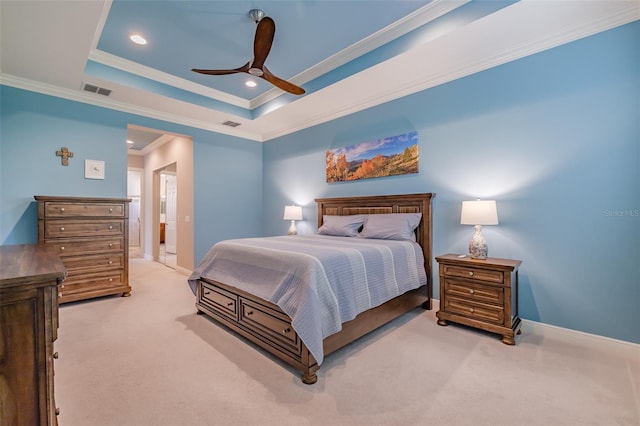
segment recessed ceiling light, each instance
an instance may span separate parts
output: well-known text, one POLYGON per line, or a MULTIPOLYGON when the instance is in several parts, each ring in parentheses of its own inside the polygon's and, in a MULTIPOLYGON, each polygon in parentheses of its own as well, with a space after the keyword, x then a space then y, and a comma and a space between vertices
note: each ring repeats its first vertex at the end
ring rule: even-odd
POLYGON ((257 85, 257 83, 255 81, 251 80, 247 80, 245 83, 246 86, 249 87, 256 87, 257 85))
POLYGON ((147 40, 142 36, 138 34, 134 34, 129 37, 131 41, 139 45, 145 45, 147 44, 147 40))

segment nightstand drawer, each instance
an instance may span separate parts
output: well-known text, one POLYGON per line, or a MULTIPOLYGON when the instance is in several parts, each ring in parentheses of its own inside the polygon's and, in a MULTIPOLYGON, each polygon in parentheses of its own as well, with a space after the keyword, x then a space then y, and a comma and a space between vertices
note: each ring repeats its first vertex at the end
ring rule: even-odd
POLYGON ((445 291, 448 296, 460 297, 472 301, 490 303, 501 305, 504 303, 504 288, 497 286, 484 285, 455 279, 445 278, 445 291))
POLYGON ((504 309, 500 306, 494 306, 486 305, 452 297, 448 297, 445 302, 445 310, 453 314, 457 314, 462 316, 500 325, 504 323, 504 309))
POLYGON ((444 265, 444 273, 446 276, 450 276, 470 279, 498 283, 500 284, 504 282, 504 274, 502 271, 481 269, 480 268, 444 265))

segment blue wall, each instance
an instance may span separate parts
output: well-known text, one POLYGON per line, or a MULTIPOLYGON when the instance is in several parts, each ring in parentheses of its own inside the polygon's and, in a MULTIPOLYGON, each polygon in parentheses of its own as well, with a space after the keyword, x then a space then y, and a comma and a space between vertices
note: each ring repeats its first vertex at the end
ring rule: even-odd
POLYGON ((194 189, 198 196, 194 199, 195 255, 196 262, 202 258, 212 243, 226 238, 262 235, 262 144, 238 138, 120 112, 0 85, 1 109, 0 154, 0 244, 37 243, 37 209, 33 195, 127 197, 127 125, 132 124, 192 136, 194 144, 194 189), (105 180, 84 179, 84 159, 105 160, 105 180), (75 154, 64 168, 55 154, 64 145, 75 154))
POLYGON ((497 199, 500 225, 484 228, 491 256, 521 259, 520 282, 520 313, 523 318, 595 334, 640 343, 640 134, 639 130, 640 58, 640 22, 636 22, 352 115, 270 141, 264 145, 264 178, 265 234, 283 234, 289 225, 282 220, 283 206, 294 202, 304 206, 304 221, 298 224, 299 232, 314 232, 316 219, 315 197, 425 192, 436 192, 434 203, 434 255, 466 252, 473 228, 459 225, 461 201, 476 198, 497 199), (334 184, 324 182, 325 150, 414 130, 419 132, 420 170, 418 174, 334 184))

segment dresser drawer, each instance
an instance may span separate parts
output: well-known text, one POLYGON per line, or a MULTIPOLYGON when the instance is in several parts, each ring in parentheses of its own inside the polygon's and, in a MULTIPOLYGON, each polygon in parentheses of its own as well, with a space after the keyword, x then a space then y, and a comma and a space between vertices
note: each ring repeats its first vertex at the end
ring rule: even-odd
POLYGON ((447 295, 461 298, 473 301, 503 305, 504 301, 504 288, 499 286, 484 285, 471 281, 466 281, 448 278, 444 278, 444 288, 447 295))
POLYGON ((290 323, 290 319, 285 315, 268 307, 240 297, 240 302, 241 306, 240 313, 240 323, 246 323, 253 329, 258 329, 272 337, 273 342, 279 343, 281 347, 292 352, 294 355, 300 355, 302 350, 302 344, 297 334, 293 329, 290 323))
POLYGON ((93 286, 94 285, 117 285, 126 283, 124 271, 115 269, 117 270, 101 270, 88 273, 77 273, 70 276, 64 281, 60 287, 62 292, 68 291, 72 288, 79 288, 85 285, 93 286))
POLYGON ((90 237, 116 235, 124 235, 125 223, 123 219, 115 220, 84 220, 80 221, 68 220, 55 220, 47 221, 44 226, 44 234, 45 240, 52 238, 79 237, 90 237))
POLYGON ((201 296, 200 295, 201 302, 205 304, 223 315, 235 320, 238 318, 237 309, 237 296, 234 294, 203 281, 201 281, 202 285, 201 296))
POLYGON ((125 261, 124 253, 115 253, 113 254, 105 254, 78 256, 64 257, 62 260, 68 272, 67 280, 72 280, 78 272, 93 272, 124 269, 125 261))
POLYGON ((450 313, 455 314, 484 322, 500 325, 504 323, 504 308, 501 306, 492 306, 454 297, 447 297, 445 303, 445 311, 450 313))
POLYGON ((77 217, 125 217, 126 207, 124 203, 83 203, 45 202, 44 213, 46 218, 77 217))
POLYGON ((504 274, 502 271, 494 270, 489 270, 477 268, 460 266, 444 265, 444 275, 448 276, 464 278, 472 280, 486 281, 500 284, 504 282, 504 274))
POLYGON ((124 236, 120 237, 87 239, 54 239, 46 240, 45 244, 50 247, 54 247, 58 254, 62 257, 81 254, 89 254, 107 252, 117 252, 125 250, 124 241, 124 236))

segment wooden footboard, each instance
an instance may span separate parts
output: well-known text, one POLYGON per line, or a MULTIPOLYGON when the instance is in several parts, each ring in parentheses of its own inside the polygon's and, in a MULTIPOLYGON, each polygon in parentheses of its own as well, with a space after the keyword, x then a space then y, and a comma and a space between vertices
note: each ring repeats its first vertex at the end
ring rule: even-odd
MULTIPOLYGON (((197 287, 197 298, 196 307, 199 313, 205 313, 213 319, 241 335, 301 372, 301 381, 306 384, 314 384, 317 380, 318 364, 291 325, 291 319, 276 305, 241 290, 208 279, 199 279, 197 287)), ((341 331, 326 338, 323 342, 323 349, 326 356, 407 312, 418 307, 429 308, 427 286, 423 286, 395 298, 377 307, 364 312, 351 321, 344 323, 341 331)))

